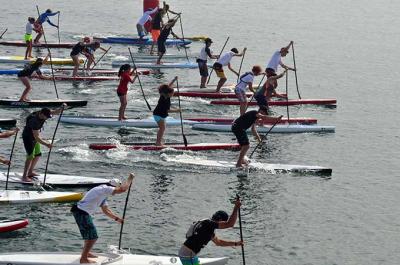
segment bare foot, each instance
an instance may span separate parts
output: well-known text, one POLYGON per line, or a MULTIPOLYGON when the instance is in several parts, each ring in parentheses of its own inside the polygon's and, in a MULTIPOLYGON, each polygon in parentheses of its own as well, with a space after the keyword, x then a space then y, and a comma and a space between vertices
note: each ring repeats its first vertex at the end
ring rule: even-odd
POLYGON ((27 177, 23 177, 21 180, 21 181, 26 182, 33 182, 32 178, 27 177))
POLYGON ((30 172, 29 174, 28 172, 28 177, 33 177, 41 175, 35 172, 30 172))
POLYGON ((88 257, 91 258, 98 258, 98 256, 92 253, 88 253, 88 257))

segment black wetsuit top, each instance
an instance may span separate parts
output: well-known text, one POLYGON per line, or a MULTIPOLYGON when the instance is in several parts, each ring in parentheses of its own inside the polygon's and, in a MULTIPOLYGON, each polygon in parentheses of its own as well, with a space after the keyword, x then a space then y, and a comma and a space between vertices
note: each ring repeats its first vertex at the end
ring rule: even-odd
POLYGON ((170 108, 171 104, 170 98, 168 96, 167 98, 162 95, 161 95, 158 101, 158 103, 156 107, 153 112, 153 115, 155 115, 165 118, 168 116, 168 112, 170 108))
POLYGON ((17 75, 19 77, 29 77, 35 72, 39 75, 41 75, 40 66, 39 66, 35 64, 28 64, 24 66, 24 69, 20 71, 17 75))
POLYGON ((184 245, 190 249, 195 253, 199 253, 201 249, 205 247, 208 243, 210 241, 214 238, 215 234, 214 232, 218 227, 218 223, 212 220, 208 219, 207 220, 203 220, 198 222, 194 225, 194 230, 192 235, 188 237, 184 243, 184 245))

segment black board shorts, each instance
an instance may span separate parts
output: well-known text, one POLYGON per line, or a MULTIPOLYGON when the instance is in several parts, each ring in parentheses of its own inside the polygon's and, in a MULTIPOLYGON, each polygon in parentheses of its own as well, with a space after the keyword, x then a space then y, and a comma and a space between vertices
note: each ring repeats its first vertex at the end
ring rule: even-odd
POLYGON ((198 66, 200 74, 200 76, 204 77, 208 77, 209 76, 207 64, 207 61, 201 60, 202 59, 197 59, 198 66))
POLYGON ((159 38, 157 42, 158 52, 160 53, 164 53, 166 52, 166 48, 165 44, 166 40, 162 39, 159 38))
POLYGON ((232 131, 237 139, 238 142, 240 146, 249 145, 249 140, 246 131, 241 128, 240 128, 234 123, 231 128, 232 131))

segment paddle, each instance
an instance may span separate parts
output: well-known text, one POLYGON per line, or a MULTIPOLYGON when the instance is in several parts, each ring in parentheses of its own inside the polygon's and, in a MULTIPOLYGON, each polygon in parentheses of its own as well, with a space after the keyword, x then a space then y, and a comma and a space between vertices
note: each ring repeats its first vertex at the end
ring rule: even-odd
POLYGON ((181 107, 180 100, 179 90, 179 86, 178 79, 176 79, 177 84, 178 100, 178 104, 180 111, 179 110, 181 125, 181 131, 185 147, 187 147, 188 144, 187 139, 184 133, 183 127, 183 123, 181 107))
MULTIPOLYGON (((50 63, 53 82, 57 98, 58 100, 59 98, 58 93, 56 85, 56 81, 54 77, 54 71, 52 61, 52 57, 50 49, 48 45, 47 44, 46 36, 45 35, 44 28, 42 25, 43 35, 45 42, 49 55, 50 59, 50 63)), ((36 8, 37 10, 38 16, 40 16, 40 12, 38 7, 36 4, 36 8)))
POLYGON ((292 42, 292 53, 294 66, 295 72, 294 70, 295 76, 296 86, 299 99, 301 99, 301 96, 299 90, 298 84, 297 71, 295 57, 294 45, 292 42))
POLYGON ((0 39, 2 39, 3 35, 8 31, 8 28, 6 28, 4 32, 0 35, 0 39))
MULTIPOLYGON (((228 43, 230 37, 228 36, 225 42, 225 43, 222 48, 220 52, 218 57, 220 57, 224 49, 227 44, 227 41, 228 43)), ((212 68, 209 75, 207 82, 208 85, 210 81, 210 79, 214 69, 212 68)))
MULTIPOLYGON (((131 188, 133 181, 132 181, 129 186, 127 195, 124 208, 123 215, 122 219, 125 220, 126 211, 129 198, 131 188)), ((124 223, 124 220, 121 224, 120 232, 119 241, 118 249, 121 250, 122 239, 122 235, 124 223)))
POLYGON ((15 134, 15 135, 11 151, 10 155, 9 160, 10 161, 8 165, 7 176, 6 181, 6 185, 5 189, 8 190, 8 183, 9 175, 11 164, 13 153, 17 137, 18 133, 18 130, 15 134))
POLYGON ((136 70, 137 77, 141 90, 143 97, 146 103, 149 110, 149 111, 153 111, 152 110, 149 103, 148 102, 145 96, 144 92, 140 79, 139 75, 134 59, 131 51, 129 47, 128 48, 130 55, 133 65, 136 70))
POLYGON ((60 23, 60 13, 59 11, 58 16, 57 21, 58 19, 57 27, 58 41, 59 45, 60 43, 60 29, 59 31, 60 23))
POLYGON ((95 62, 94 63, 93 67, 89 70, 93 70, 102 59, 108 52, 111 48, 111 46, 105 51, 104 52, 100 58, 95 62))
MULTIPOLYGON (((259 89, 265 77, 265 76, 264 74, 260 82, 257 87, 256 91, 259 89)), ((246 109, 244 110, 247 111, 250 101, 251 103, 254 97, 254 93, 255 94, 254 92, 248 104, 247 105, 246 109)))
POLYGON ((50 148, 49 149, 48 155, 47 159, 46 164, 44 175, 44 179, 42 185, 43 186, 47 185, 46 184, 46 179, 48 167, 49 162, 52 149, 53 144, 55 139, 56 134, 60 121, 61 118, 65 107, 62 105, 60 114, 59 115, 58 119, 53 135, 51 144, 52 144, 50 148))
POLYGON ((286 105, 287 111, 287 116, 288 122, 289 124, 289 119, 290 119, 289 115, 289 111, 288 96, 288 72, 286 72, 286 95, 287 107, 286 105))
MULTIPOLYGON (((239 206, 238 211, 239 224, 240 232, 240 240, 243 242, 242 224, 241 219, 241 211, 239 206)), ((245 259, 244 246, 243 244, 241 245, 242 255, 243 265, 245 265, 246 264, 245 259)), ((238 194, 237 195, 237 199, 240 200, 240 198, 238 194)))
MULTIPOLYGON (((183 26, 181 15, 179 15, 180 24, 181 30, 183 40, 183 44, 184 46, 185 44, 185 39, 184 35, 183 26)), ((184 50, 185 50, 185 54, 188 62, 189 62, 189 60, 186 48, 187 47, 183 46, 184 50)))
POLYGON ((240 65, 237 79, 237 83, 238 83, 240 78, 240 74, 242 66, 244 60, 245 54, 247 50, 245 50, 242 57, 240 65))
POLYGON ((272 130, 280 121, 282 119, 283 115, 281 115, 277 120, 265 134, 264 136, 254 149, 250 155, 249 158, 251 158, 254 153, 263 142, 265 138, 266 139, 267 136, 272 130))

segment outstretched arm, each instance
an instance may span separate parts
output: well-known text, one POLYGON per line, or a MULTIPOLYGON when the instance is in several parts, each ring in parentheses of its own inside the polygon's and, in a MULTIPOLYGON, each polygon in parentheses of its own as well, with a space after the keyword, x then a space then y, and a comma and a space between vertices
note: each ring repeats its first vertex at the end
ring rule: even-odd
POLYGON ((133 173, 130 173, 129 177, 128 177, 127 181, 120 186, 115 188, 112 194, 113 195, 122 193, 127 191, 134 178, 135 177, 133 173))
POLYGON ((120 223, 123 223, 124 220, 121 218, 120 218, 116 215, 109 209, 107 205, 103 205, 102 207, 101 205, 101 208, 104 214, 111 218, 112 219, 120 223))
POLYGON ((234 73, 238 76, 239 76, 239 73, 237 72, 232 68, 230 63, 228 63, 228 69, 234 73))
POLYGON ((240 199, 238 197, 235 202, 235 205, 233 209, 232 213, 227 221, 218 222, 218 229, 224 229, 228 228, 233 227, 236 222, 237 218, 238 211, 241 205, 240 199))
POLYGON ((46 19, 46 20, 48 23, 49 24, 54 27, 58 28, 58 25, 56 25, 51 22, 49 18, 46 19))
POLYGON ((242 246, 244 244, 243 241, 229 241, 220 239, 215 236, 214 237, 213 239, 212 237, 212 241, 216 244, 214 245, 221 246, 242 246))
POLYGON ((15 130, 11 130, 3 132, 0 133, 0 138, 7 138, 11 136, 16 134, 19 130, 18 128, 13 129, 15 130))
POLYGON ((173 87, 173 84, 176 83, 174 82, 178 80, 178 76, 175 76, 174 79, 172 79, 170 83, 168 85, 169 87, 173 87))

